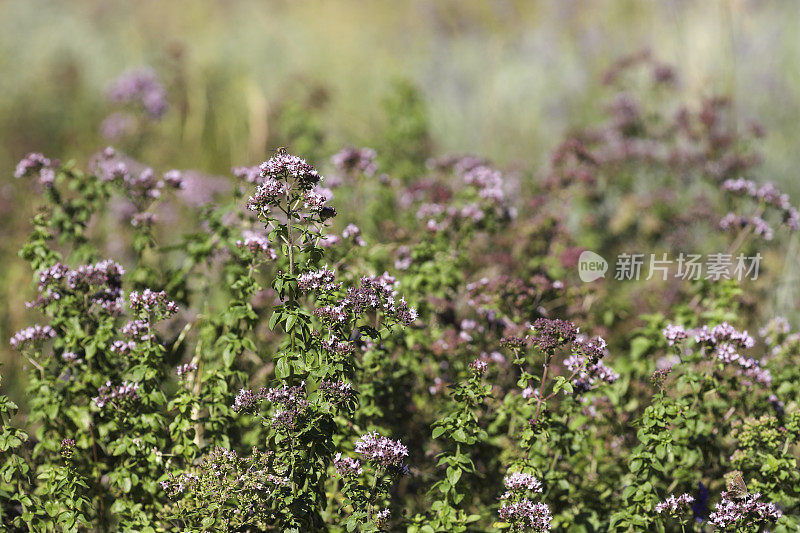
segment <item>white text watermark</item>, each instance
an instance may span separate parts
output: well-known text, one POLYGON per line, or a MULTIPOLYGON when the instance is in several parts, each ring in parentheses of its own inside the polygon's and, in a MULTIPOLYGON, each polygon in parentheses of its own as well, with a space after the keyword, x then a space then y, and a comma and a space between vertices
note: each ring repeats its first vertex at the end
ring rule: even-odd
MULTIPOLYGON (((723 253, 701 254, 691 254, 681 253, 674 257, 668 254, 622 253, 616 257, 614 272, 614 280, 629 281, 659 279, 665 281, 669 278, 688 280, 699 280, 703 279, 715 281, 733 279, 740 281, 747 279, 756 281, 762 257, 759 252, 755 256, 737 255, 723 253)), ((585 282, 591 282, 606 276, 610 264, 601 256, 588 250, 581 253, 578 263, 578 271, 580 279, 585 282)))

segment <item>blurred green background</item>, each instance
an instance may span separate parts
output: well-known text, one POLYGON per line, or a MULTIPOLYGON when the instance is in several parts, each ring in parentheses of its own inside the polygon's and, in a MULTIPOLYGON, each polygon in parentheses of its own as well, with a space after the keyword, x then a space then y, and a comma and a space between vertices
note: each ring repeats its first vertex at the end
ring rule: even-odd
MULTIPOLYGON (((758 119, 767 129, 761 180, 770 180, 800 199, 800 182, 794 178, 800 161, 800 38, 800 3, 732 0, 680 1, 605 0, 491 1, 216 1, 0 0, 0 263, 3 273, 0 283, 0 339, 29 323, 24 303, 32 275, 15 254, 26 235, 37 200, 28 181, 13 179, 14 164, 30 150, 84 165, 94 152, 109 143, 98 134, 99 124, 113 109, 103 97, 107 83, 130 67, 152 66, 168 89, 171 108, 165 120, 151 124, 120 148, 158 169, 191 168, 227 175, 232 165, 260 163, 272 147, 285 144, 316 163, 348 144, 381 148, 392 141, 386 129, 415 127, 411 124, 388 124, 386 108, 398 99, 418 99, 436 152, 480 153, 501 166, 530 170, 534 176, 547 160, 548 152, 570 128, 590 124, 600 116, 608 94, 600 82, 604 70, 618 57, 649 47, 658 59, 677 66, 681 91, 688 102, 716 93, 733 95, 738 117, 758 119)), ((13 362, 5 340, 0 345, 0 362, 13 362)))

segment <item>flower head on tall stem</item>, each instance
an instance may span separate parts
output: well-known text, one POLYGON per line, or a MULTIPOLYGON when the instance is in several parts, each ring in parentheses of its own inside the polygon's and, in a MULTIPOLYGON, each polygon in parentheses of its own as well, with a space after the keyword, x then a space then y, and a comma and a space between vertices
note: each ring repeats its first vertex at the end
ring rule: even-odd
POLYGON ((709 514, 709 521, 718 528, 725 529, 734 529, 738 526, 749 526, 766 527, 772 524, 782 516, 782 512, 772 503, 761 501, 761 493, 747 494, 744 498, 736 498, 726 492, 722 492, 720 502, 715 505, 714 511, 709 514))
POLYGON ((536 320, 531 327, 532 333, 530 337, 532 344, 541 351, 547 353, 551 353, 558 348, 572 343, 575 339, 578 333, 578 327, 572 322, 559 319, 549 319, 541 318, 536 320))
POLYGON ((682 512, 690 509, 691 504, 694 500, 694 497, 685 493, 676 497, 674 494, 670 494, 667 498, 656 505, 655 511, 660 514, 668 514, 666 515, 676 516, 682 512))
POLYGON ((21 349, 26 346, 36 344, 54 338, 56 334, 52 327, 48 325, 42 326, 37 324, 21 330, 14 334, 10 341, 11 347, 15 349, 21 349))
POLYGON ((39 180, 42 185, 53 185, 55 178, 55 170, 58 165, 57 161, 52 161, 40 153, 36 152, 31 152, 24 157, 17 165, 14 174, 15 178, 20 178, 33 175, 38 174, 39 180))
POLYGON ((408 448, 398 440, 393 440, 386 437, 382 436, 376 432, 372 432, 364 435, 357 440, 355 446, 355 451, 360 454, 373 465, 396 470, 405 470, 404 462, 408 454, 408 448))

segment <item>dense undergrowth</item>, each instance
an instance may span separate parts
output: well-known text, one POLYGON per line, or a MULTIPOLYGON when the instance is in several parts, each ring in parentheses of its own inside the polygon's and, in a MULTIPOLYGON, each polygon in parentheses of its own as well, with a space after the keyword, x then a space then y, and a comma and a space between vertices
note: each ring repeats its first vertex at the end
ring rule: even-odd
MULTIPOLYGON (((724 97, 684 105, 671 90, 675 73, 642 54, 618 63, 604 81, 619 88, 604 122, 572 133, 552 154, 544 176, 498 169, 478 156, 433 156, 423 110, 412 87, 402 86, 387 103, 393 121, 376 149, 346 147, 329 161, 316 161, 314 127, 303 109, 287 109, 284 123, 310 163, 279 148, 260 165, 232 168, 232 182, 190 171, 151 168, 110 147, 93 156, 86 169, 32 153, 20 163, 16 175, 39 189, 43 203, 20 254, 34 273, 30 306, 38 322, 10 339, 27 369, 27 417, 16 417, 12 399, 0 396, 0 503, 2 524, 10 530, 187 531, 712 531, 797 531, 800 482, 797 461, 800 339, 784 318, 768 316, 767 302, 783 278, 783 253, 800 220, 790 201, 759 175, 758 126, 741 127, 724 97), (624 254, 663 257, 722 254, 732 266, 728 274, 652 273, 645 262, 640 280, 616 276, 614 259, 624 254), (605 278, 583 283, 578 276, 579 257, 589 249, 612 263, 605 278), (742 279, 732 274, 738 258, 760 257, 759 270, 742 279)), ((152 73, 139 70, 113 84, 108 97, 139 114, 113 114, 103 125, 111 137, 164 115, 167 96, 152 73)))

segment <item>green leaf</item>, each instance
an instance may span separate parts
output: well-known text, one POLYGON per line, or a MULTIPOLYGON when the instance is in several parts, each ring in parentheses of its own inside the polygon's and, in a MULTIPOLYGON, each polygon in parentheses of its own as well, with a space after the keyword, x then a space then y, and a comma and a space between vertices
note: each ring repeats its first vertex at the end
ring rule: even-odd
POLYGON ((278 360, 276 364, 275 371, 276 377, 280 379, 285 379, 291 375, 291 367, 288 360, 285 357, 278 360))
POLYGON ((269 328, 274 331, 276 325, 281 318, 282 314, 277 311, 274 311, 270 318, 269 323, 269 328))
POLYGON ((447 468, 447 477, 451 485, 455 486, 458 482, 462 474, 462 470, 455 468, 447 468))
POLYGON ((636 360, 638 359, 648 351, 652 345, 652 343, 650 339, 646 337, 635 337, 631 342, 630 355, 631 359, 636 360))

